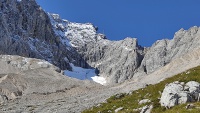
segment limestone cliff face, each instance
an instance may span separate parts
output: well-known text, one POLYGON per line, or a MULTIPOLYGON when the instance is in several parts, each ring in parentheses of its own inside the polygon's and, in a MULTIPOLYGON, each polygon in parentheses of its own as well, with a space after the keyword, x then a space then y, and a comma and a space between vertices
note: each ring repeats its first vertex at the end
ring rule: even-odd
POLYGON ((188 30, 182 29, 175 33, 174 39, 170 40, 166 39, 157 41, 149 48, 142 47, 137 43, 137 39, 133 38, 125 38, 124 40, 116 41, 109 41, 104 34, 98 33, 98 28, 90 23, 77 23, 62 19, 56 14, 50 14, 43 11, 41 7, 36 4, 35 0, 0 0, 0 28, 0 54, 4 54, 17 55, 35 58, 43 59, 63 69, 71 69, 69 62, 77 66, 87 68, 96 68, 99 75, 105 77, 107 80, 108 84, 124 82, 125 80, 133 78, 134 76, 150 74, 171 62, 173 59, 178 58, 183 55, 194 49, 198 49, 200 44, 200 27, 193 27, 188 30))
POLYGON ((135 76, 139 76, 143 75, 150 74, 164 66, 169 63, 174 59, 186 54, 190 51, 199 47, 200 32, 198 27, 193 27, 188 30, 184 30, 182 29, 175 33, 173 40, 165 39, 156 41, 151 47, 147 48, 139 46, 137 42, 137 39, 133 38, 125 38, 124 40, 116 41, 111 41, 106 39, 105 35, 97 33, 97 28, 90 23, 83 24, 79 23, 75 23, 60 19, 59 15, 53 14, 49 14, 53 27, 54 25, 54 30, 58 36, 62 37, 62 40, 67 39, 67 43, 73 47, 90 66, 98 69, 99 75, 105 77, 108 83, 110 84, 123 82, 128 79, 130 79, 135 76))
POLYGON ((139 67, 144 56, 144 48, 138 45, 137 40, 138 39, 132 38, 127 38, 123 40, 117 41, 111 41, 106 39, 105 35, 98 33, 97 32, 97 27, 94 26, 90 23, 83 24, 79 23, 75 23, 60 19, 59 15, 55 14, 48 14, 51 19, 52 25, 54 26, 54 30, 58 36, 62 37, 61 40, 63 40, 67 39, 67 41, 63 41, 75 48, 77 51, 88 64, 92 67, 97 68, 99 75, 104 77, 106 77, 109 84, 122 82, 133 77, 133 75, 137 72, 137 68, 139 67))
POLYGON ((141 70, 146 70, 146 73, 149 74, 171 62, 173 59, 178 58, 188 53, 194 49, 196 49, 200 48, 200 28, 195 26, 187 30, 181 29, 177 32, 175 34, 173 39, 171 40, 163 39, 165 40, 160 40, 153 44, 152 46, 146 54, 141 64, 141 70))
POLYGON ((98 41, 94 44, 86 47, 87 48, 85 52, 81 53, 89 64, 94 67, 98 68, 100 72, 100 76, 108 77, 107 78, 108 82, 112 84, 113 83, 119 83, 138 75, 143 75, 150 74, 171 62, 173 60, 187 54, 188 53, 193 50, 196 49, 200 48, 199 43, 200 45, 200 28, 195 26, 188 30, 184 30, 182 29, 175 33, 174 38, 171 40, 167 39, 161 40, 159 40, 152 45, 152 47, 148 48, 144 48, 138 45, 137 43, 137 39, 131 38, 127 38, 123 40, 119 41, 111 41, 104 39, 98 41))
POLYGON ((133 38, 126 38, 126 39, 119 41, 109 41, 104 45, 103 46, 101 41, 96 45, 98 45, 95 50, 95 54, 93 62, 89 63, 91 64, 98 68, 100 72, 100 75, 106 77, 109 83, 117 83, 122 82, 128 79, 132 78, 137 71, 138 66, 139 67, 144 56, 143 47, 139 46, 137 42, 137 39, 133 38))
POLYGON ((54 31, 52 28, 51 22, 47 14, 43 11, 41 7, 36 4, 35 0, 23 0, 19 1, 15 0, 0 0, 0 28, 1 26, 0 35, 0 40, 1 38, 0 47, 0 54, 6 54, 17 55, 36 58, 43 59, 44 59, 56 65, 63 69, 71 69, 69 62, 76 61, 74 64, 84 67, 87 66, 87 65, 77 52, 73 48, 69 47, 61 42, 60 37, 56 36, 54 31))

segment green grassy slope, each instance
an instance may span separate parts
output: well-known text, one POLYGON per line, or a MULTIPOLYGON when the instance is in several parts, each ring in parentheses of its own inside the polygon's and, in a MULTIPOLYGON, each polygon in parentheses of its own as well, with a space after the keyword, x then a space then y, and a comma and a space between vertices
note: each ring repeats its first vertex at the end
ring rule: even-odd
POLYGON ((187 104, 178 105, 170 109, 165 109, 165 107, 161 107, 159 101, 160 96, 161 98, 161 94, 158 92, 162 92, 164 88, 167 83, 171 83, 175 81, 183 82, 194 81, 200 82, 200 66, 192 69, 191 69, 179 74, 165 80, 159 83, 154 85, 150 85, 145 88, 137 90, 132 92, 132 94, 118 94, 113 96, 108 99, 107 98, 107 103, 103 103, 98 106, 93 107, 87 110, 83 111, 83 113, 114 113, 115 109, 120 108, 118 107, 123 107, 123 109, 117 113, 139 113, 139 111, 135 111, 133 110, 142 107, 146 105, 153 105, 153 108, 152 113, 196 113, 200 113, 200 102, 197 102, 193 103, 195 107, 195 108, 190 109, 186 109, 185 107, 187 104), (151 101, 152 102, 140 105, 139 106, 138 102, 143 99, 150 99, 151 101))

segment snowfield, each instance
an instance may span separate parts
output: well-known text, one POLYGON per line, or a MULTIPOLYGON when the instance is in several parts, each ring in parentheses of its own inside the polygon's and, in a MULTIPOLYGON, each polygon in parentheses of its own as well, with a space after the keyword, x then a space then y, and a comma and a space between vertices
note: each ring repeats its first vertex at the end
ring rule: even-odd
POLYGON ((95 69, 86 69, 79 67, 74 66, 71 62, 70 65, 72 67, 72 71, 66 70, 65 69, 64 74, 70 77, 76 78, 82 80, 87 80, 85 79, 89 80, 93 80, 93 81, 103 85, 107 84, 106 83, 106 79, 103 77, 97 76, 96 72, 95 74, 95 69))
POLYGON ((94 76, 90 78, 94 79, 92 80, 103 85, 107 84, 106 83, 106 79, 103 77, 98 76, 94 76))

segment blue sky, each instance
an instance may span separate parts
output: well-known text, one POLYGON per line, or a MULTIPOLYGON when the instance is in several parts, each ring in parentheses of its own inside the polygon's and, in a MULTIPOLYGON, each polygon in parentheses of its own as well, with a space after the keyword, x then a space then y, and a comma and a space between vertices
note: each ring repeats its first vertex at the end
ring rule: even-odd
POLYGON ((99 28, 99 32, 106 34, 107 38, 111 40, 118 40, 126 38, 124 37, 129 37, 138 38, 139 44, 143 46, 151 46, 156 40, 160 39, 167 38, 171 39, 176 31, 182 28, 187 29, 193 26, 200 26, 200 0, 36 0, 41 7, 46 11, 52 13, 58 13, 63 18, 73 22, 79 22, 84 23, 88 22, 93 24, 99 28))

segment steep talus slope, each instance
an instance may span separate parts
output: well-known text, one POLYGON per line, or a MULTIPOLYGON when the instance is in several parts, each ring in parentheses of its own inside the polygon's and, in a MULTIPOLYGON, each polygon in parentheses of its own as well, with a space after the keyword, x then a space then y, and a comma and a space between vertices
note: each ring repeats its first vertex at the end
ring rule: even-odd
POLYGON ((69 62, 75 61, 74 62, 74 64, 78 66, 84 67, 87 65, 85 62, 75 50, 69 45, 67 45, 61 42, 60 37, 58 37, 55 33, 53 29, 49 18, 47 14, 41 8, 41 7, 36 4, 35 0, 24 0, 20 1, 14 0, 1 0, 0 5, 1 8, 0 13, 0 28, 1 26, 0 35, 0 40, 1 38, 0 47, 0 53, 3 54, 17 55, 35 58, 43 59, 54 64, 55 65, 63 69, 71 69, 69 62))

